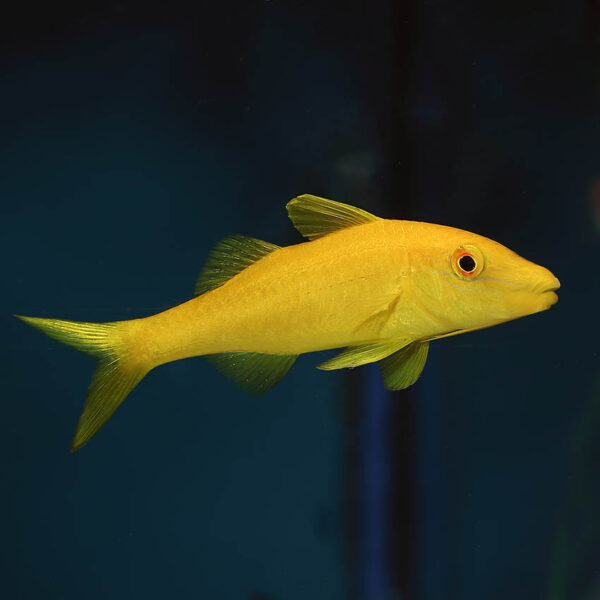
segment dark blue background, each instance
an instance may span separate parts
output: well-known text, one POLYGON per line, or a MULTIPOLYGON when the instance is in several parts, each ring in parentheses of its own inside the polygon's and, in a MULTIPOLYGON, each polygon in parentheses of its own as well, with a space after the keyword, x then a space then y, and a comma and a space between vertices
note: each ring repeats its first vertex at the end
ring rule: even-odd
POLYGON ((0 318, 5 338, 1 358, 3 386, 0 588, 8 598, 131 598, 200 597, 269 599, 342 598, 444 600, 448 599, 577 598, 598 588, 600 388, 597 345, 600 208, 600 53, 598 2, 353 2, 341 6, 275 1, 269 2, 156 6, 129 2, 80 6, 61 4, 36 13, 15 10, 3 19, 0 64, 0 167, 1 239, 4 271, 0 318), (319 357, 303 356, 280 385, 262 399, 247 398, 200 358, 170 364, 150 373, 92 443, 73 455, 67 452, 93 368, 92 360, 25 327, 12 313, 103 322, 145 316, 187 300, 210 246, 229 233, 243 233, 282 245, 300 242, 283 209, 289 199, 306 191, 354 203, 383 216, 424 220, 465 228, 492 237, 555 272, 562 281, 559 304, 549 312, 498 327, 434 343, 422 378, 412 391, 383 395, 375 367, 349 373, 315 371, 319 357))

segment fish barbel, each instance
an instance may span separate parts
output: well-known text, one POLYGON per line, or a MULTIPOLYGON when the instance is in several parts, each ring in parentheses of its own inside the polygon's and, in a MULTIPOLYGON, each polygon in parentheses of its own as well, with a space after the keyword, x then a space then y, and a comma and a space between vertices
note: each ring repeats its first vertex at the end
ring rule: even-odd
POLYGON ((228 236, 212 250, 196 284, 194 298, 178 306, 146 318, 101 324, 19 316, 22 320, 58 340, 90 354, 99 360, 73 440, 72 451, 87 443, 107 421, 129 393, 150 370, 167 362, 202 355, 246 391, 263 394, 280 381, 300 354, 335 348, 347 348, 318 367, 329 370, 379 362, 386 389, 402 389, 415 383, 425 364, 431 340, 487 327, 548 309, 557 301, 558 279, 547 269, 526 260, 500 244, 482 236, 451 227, 411 221, 382 219, 355 207, 305 194, 289 202, 286 209, 294 225, 309 241, 285 248, 244 236, 228 236))

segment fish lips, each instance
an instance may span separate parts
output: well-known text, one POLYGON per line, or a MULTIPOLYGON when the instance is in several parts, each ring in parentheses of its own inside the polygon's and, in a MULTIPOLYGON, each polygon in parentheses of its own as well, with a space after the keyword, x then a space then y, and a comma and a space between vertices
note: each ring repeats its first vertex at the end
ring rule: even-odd
POLYGON ((540 310, 544 310, 550 307, 558 302, 558 296, 556 292, 561 286, 560 282, 558 278, 554 277, 552 282, 548 284, 545 288, 541 290, 541 298, 545 307, 540 310))
POLYGON ((558 301, 558 295, 553 291, 547 291, 542 294, 542 296, 546 302, 548 308, 557 303, 558 301))

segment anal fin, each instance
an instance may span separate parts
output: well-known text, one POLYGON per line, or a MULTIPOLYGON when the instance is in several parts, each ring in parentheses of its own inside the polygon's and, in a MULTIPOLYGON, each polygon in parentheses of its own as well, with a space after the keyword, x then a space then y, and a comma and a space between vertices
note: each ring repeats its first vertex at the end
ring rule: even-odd
POLYGON ((240 389, 252 395, 261 395, 267 392, 279 382, 287 373, 297 358, 297 355, 281 355, 246 352, 232 352, 226 353, 206 355, 206 359, 225 376, 232 379, 240 389))

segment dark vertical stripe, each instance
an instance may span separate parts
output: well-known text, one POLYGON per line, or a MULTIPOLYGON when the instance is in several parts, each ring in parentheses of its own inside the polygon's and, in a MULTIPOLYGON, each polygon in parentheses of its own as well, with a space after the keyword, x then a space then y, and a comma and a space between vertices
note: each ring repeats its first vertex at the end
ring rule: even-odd
POLYGON ((364 368, 363 387, 364 408, 363 417, 363 450, 364 496, 363 531, 364 549, 364 593, 367 600, 383 598, 390 585, 387 558, 388 544, 387 529, 389 483, 388 460, 389 449, 388 444, 388 429, 386 425, 386 417, 390 394, 384 390, 377 365, 369 365, 364 368))
POLYGON ((417 476, 417 515, 420 531, 420 536, 417 560, 420 566, 418 585, 421 597, 430 600, 443 600, 448 597, 447 592, 451 585, 448 569, 448 557, 450 552, 448 518, 448 494, 446 452, 446 442, 444 434, 444 397, 440 376, 440 358, 435 350, 429 353, 426 375, 419 382, 416 426, 417 476))

